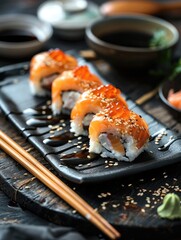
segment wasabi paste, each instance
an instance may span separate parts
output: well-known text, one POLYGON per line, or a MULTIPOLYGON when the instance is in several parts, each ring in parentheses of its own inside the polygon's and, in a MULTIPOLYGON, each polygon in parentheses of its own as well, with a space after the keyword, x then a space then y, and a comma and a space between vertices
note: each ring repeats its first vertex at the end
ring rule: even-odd
POLYGON ((180 218, 181 220, 181 207, 180 200, 179 196, 173 193, 169 193, 164 197, 162 205, 157 208, 157 212, 160 217, 162 218, 166 218, 171 220, 180 218))

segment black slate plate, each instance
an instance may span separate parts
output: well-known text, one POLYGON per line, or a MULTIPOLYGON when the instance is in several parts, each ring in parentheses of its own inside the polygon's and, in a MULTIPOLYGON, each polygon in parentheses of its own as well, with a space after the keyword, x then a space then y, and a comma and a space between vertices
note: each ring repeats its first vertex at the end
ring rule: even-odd
MULTIPOLYGON (((1 78, 2 79, 0 91, 0 106, 5 114, 10 120, 22 133, 42 154, 45 158, 57 171, 60 175, 71 181, 78 183, 83 183, 103 181, 119 177, 123 177, 175 163, 181 160, 181 137, 171 130, 167 129, 160 142, 160 146, 164 145, 171 141, 171 144, 164 148, 160 151, 157 144, 155 144, 154 138, 166 127, 145 112, 131 100, 127 98, 128 104, 132 110, 141 115, 147 122, 149 124, 150 132, 153 137, 152 141, 149 142, 148 149, 141 154, 137 159, 131 163, 121 162, 111 159, 104 159, 97 155, 91 156, 91 160, 88 156, 88 151, 85 149, 88 144, 88 139, 84 137, 75 137, 69 134, 69 116, 64 114, 58 119, 51 119, 50 102, 48 99, 44 98, 33 97, 30 93, 28 83, 28 69, 24 70, 24 65, 16 65, 14 69, 13 66, 0 70, 1 78), (51 135, 55 135, 53 139, 51 135), (58 138, 60 142, 56 142, 58 138), (82 148, 84 149, 82 154, 82 148)), ((96 73, 95 68, 79 57, 78 58, 81 65, 88 64, 92 71, 96 73)))

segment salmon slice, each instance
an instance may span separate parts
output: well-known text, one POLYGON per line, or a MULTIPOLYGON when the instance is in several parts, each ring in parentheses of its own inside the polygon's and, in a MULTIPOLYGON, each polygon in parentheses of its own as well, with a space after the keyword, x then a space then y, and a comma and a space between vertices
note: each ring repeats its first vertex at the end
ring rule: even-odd
POLYGON ((56 50, 52 50, 45 52, 43 52, 38 54, 33 57, 30 63, 30 86, 32 94, 42 96, 40 95, 45 95, 47 94, 47 90, 51 92, 51 86, 54 79, 60 74, 64 71, 68 70, 72 70, 78 66, 77 60, 73 57, 67 54, 66 54, 59 49, 54 49, 56 50))
POLYGON ((54 113, 55 114, 59 114, 61 111, 62 107, 62 103, 64 103, 64 108, 66 104, 66 108, 72 109, 72 108, 79 97, 83 92, 90 89, 99 87, 102 83, 100 79, 95 75, 90 72, 87 66, 81 66, 71 71, 66 71, 62 73, 59 77, 55 79, 52 85, 52 109, 54 113), (68 101, 70 104, 65 103, 68 101), (71 101, 71 98, 73 98, 73 101, 71 101))
POLYGON ((121 91, 113 86, 111 85, 102 85, 98 87, 99 88, 89 90, 84 92, 80 97, 73 108, 71 114, 71 131, 75 133, 77 135, 87 135, 87 131, 85 130, 85 126, 88 126, 94 115, 95 114, 101 111, 107 109, 105 108, 109 109, 112 103, 119 103, 119 102, 123 104, 123 107, 127 107, 127 103, 121 95, 121 91))
POLYGON ((90 152, 101 153, 101 156, 106 157, 110 157, 115 158, 119 160, 131 161, 135 159, 144 149, 148 141, 150 136, 147 123, 145 121, 142 117, 126 108, 122 108, 121 104, 117 105, 118 104, 113 103, 111 107, 108 110, 97 113, 91 122, 89 127, 89 131, 90 145, 89 150, 90 152))

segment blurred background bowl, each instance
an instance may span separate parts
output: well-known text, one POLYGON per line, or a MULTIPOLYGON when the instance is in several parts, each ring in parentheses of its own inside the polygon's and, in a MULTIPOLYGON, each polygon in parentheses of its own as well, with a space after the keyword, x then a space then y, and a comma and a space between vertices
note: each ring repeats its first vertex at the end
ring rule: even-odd
POLYGON ((45 22, 50 23, 52 26, 56 35, 64 39, 71 40, 77 40, 82 39, 85 35, 85 30, 88 25, 93 21, 96 19, 100 19, 101 18, 101 14, 99 10, 99 7, 94 3, 90 1, 89 2, 81 0, 76 1, 74 0, 52 0, 50 1, 46 1, 39 6, 37 13, 38 18, 45 22), (81 10, 74 13, 72 11, 75 7, 77 10, 77 4, 80 3, 80 5, 85 3, 86 7, 81 10), (65 9, 65 3, 71 7, 71 12, 70 9, 65 9))
POLYGON ((165 54, 169 52, 170 55, 174 55, 173 54, 175 47, 178 42, 179 38, 179 34, 177 30, 173 25, 166 21, 152 16, 138 14, 132 15, 125 15, 117 16, 105 18, 98 21, 93 22, 86 30, 86 36, 89 47, 95 51, 97 55, 103 58, 109 62, 117 66, 122 69, 129 70, 133 69, 138 70, 149 69, 154 65, 159 63, 165 54), (150 46, 148 40, 152 43, 150 46), (147 42, 147 45, 144 44, 147 42))
POLYGON ((6 15, 1 15, 0 18, 0 55, 4 57, 11 58, 21 58, 31 56, 40 50, 47 41, 51 38, 52 34, 52 27, 48 24, 41 21, 35 17, 30 15, 22 14, 10 14, 6 15))
POLYGON ((173 80, 169 80, 165 81, 160 85, 159 90, 159 94, 160 98, 164 104, 165 106, 175 118, 179 121, 181 121, 181 110, 175 107, 171 104, 170 104, 168 100, 167 100, 170 89, 171 90, 172 88, 174 92, 177 92, 181 90, 181 75, 180 75, 173 80))

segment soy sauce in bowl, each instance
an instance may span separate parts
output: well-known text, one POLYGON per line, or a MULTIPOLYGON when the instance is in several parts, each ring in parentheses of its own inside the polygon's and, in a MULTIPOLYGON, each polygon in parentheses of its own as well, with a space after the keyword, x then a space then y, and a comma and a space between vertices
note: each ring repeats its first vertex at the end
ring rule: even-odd
POLYGON ((96 54, 110 63, 117 67, 121 70, 128 72, 132 71, 142 73, 143 70, 148 72, 150 69, 154 69, 155 67, 159 67, 162 60, 166 53, 164 53, 169 51, 171 57, 173 55, 174 51, 179 39, 179 34, 177 29, 173 25, 166 21, 158 18, 145 15, 134 14, 125 14, 127 15, 116 16, 102 19, 95 21, 87 27, 86 32, 86 39, 89 46, 91 48, 96 52, 96 54))
POLYGON ((0 30, 0 41, 3 42, 15 43, 26 42, 37 41, 39 40, 38 37, 31 32, 23 30, 15 29, 3 29, 5 30, 0 30))
POLYGON ((148 48, 151 40, 153 36, 152 34, 144 33, 145 32, 127 31, 116 31, 118 32, 107 33, 109 34, 104 34, 99 38, 103 41, 112 44, 125 47, 142 48, 148 48))
POLYGON ((50 25, 41 21, 35 17, 31 15, 25 14, 5 14, 0 16, 0 56, 8 58, 16 58, 14 59, 21 58, 30 57, 39 51, 40 51, 43 46, 51 37, 53 33, 52 29, 50 25))

